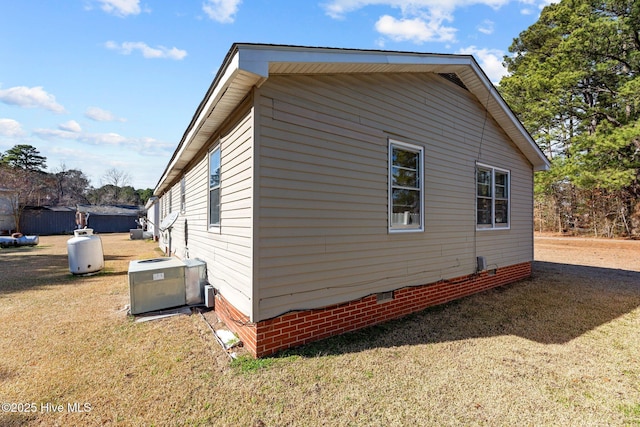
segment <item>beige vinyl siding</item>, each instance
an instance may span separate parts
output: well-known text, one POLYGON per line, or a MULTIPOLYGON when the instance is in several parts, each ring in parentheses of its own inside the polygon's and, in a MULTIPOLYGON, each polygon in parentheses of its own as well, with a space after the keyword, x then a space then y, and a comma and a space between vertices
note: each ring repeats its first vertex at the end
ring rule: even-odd
POLYGON ((493 161, 486 160, 482 163, 511 170, 510 230, 478 230, 477 237, 478 255, 486 257, 489 268, 494 268, 533 260, 533 171, 526 171, 527 163, 523 158, 507 154, 510 163, 501 160, 498 166, 498 158, 492 157, 493 161))
MULTIPOLYGON (((252 291, 252 209, 253 175, 252 171, 253 157, 253 113, 250 109, 243 114, 230 126, 225 129, 220 137, 213 139, 207 149, 186 171, 186 208, 184 214, 180 215, 172 233, 172 247, 174 254, 180 258, 198 258, 204 260, 207 264, 209 282, 230 302, 239 310, 251 317, 252 291), (209 168, 208 159, 210 150, 216 146, 219 140, 221 148, 221 227, 209 230, 208 224, 209 168), (188 238, 185 246, 185 220, 187 224, 188 238)), ((179 197, 180 183, 179 178, 173 186, 174 207, 179 207, 179 197)))
POLYGON ((260 170, 256 179, 259 215, 257 234, 260 244, 256 251, 256 277, 259 288, 259 312, 255 320, 266 319, 291 310, 320 307, 404 286, 424 284, 475 272, 477 254, 486 256, 490 264, 507 265, 531 260, 531 167, 515 149, 478 101, 467 91, 434 74, 378 74, 374 75, 271 76, 259 90, 256 98, 260 135, 260 170), (388 232, 388 138, 398 141, 423 146, 425 151, 425 232, 392 234, 388 232), (511 230, 475 232, 475 165, 476 161, 511 170, 511 230))

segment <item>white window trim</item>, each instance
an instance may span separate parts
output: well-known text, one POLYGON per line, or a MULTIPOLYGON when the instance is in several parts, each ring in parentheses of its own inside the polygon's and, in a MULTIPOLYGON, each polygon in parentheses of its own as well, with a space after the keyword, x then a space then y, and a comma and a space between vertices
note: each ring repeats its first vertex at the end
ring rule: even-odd
POLYGON ((511 171, 509 170, 477 162, 474 175, 475 210, 474 210, 476 229, 478 231, 510 230, 512 218, 511 211, 512 206, 511 189, 511 171), (477 219, 478 199, 477 187, 478 183, 477 178, 478 168, 491 169, 491 224, 479 224, 477 219), (495 191, 495 175, 496 171, 504 173, 507 175, 507 196, 508 210, 507 208, 508 221, 506 225, 495 224, 495 204, 496 200, 495 191))
POLYGON ((417 145, 390 139, 388 141, 388 195, 387 199, 388 205, 388 233, 411 233, 424 232, 425 226, 425 216, 424 179, 424 147, 417 145), (392 223, 393 211, 393 202, 392 198, 393 182, 393 146, 407 149, 409 151, 413 151, 419 153, 419 165, 418 169, 419 179, 420 209, 420 226, 415 228, 394 228, 392 223))
MULTIPOLYGON (((221 227, 221 220, 216 224, 210 224, 211 202, 211 192, 212 188, 210 184, 211 162, 211 156, 216 150, 220 152, 220 169, 222 166, 222 159, 221 146, 218 142, 213 148, 208 151, 207 158, 207 217, 208 231, 218 233, 220 233, 221 227)), ((221 190, 222 184, 221 176, 218 186, 218 189, 221 190)), ((219 191, 219 196, 221 200, 221 191, 219 191)), ((220 216, 222 210, 220 202, 220 216)))

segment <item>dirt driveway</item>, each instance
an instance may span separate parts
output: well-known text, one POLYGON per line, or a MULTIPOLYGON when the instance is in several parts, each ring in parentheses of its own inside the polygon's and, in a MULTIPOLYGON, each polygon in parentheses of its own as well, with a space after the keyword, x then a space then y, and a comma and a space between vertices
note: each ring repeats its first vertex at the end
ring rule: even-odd
POLYGON ((535 238, 535 260, 555 263, 596 267, 618 270, 640 271, 640 241, 561 237, 540 235, 535 238))

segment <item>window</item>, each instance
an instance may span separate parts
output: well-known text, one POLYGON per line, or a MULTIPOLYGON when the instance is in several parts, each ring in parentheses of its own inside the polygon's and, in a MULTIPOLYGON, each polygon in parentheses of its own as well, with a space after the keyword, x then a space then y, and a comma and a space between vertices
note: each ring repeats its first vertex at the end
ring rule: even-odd
POLYGON ((181 178, 180 185, 180 212, 184 214, 186 211, 186 180, 184 176, 181 178))
POLYGON ((499 169, 483 165, 477 165, 476 176, 476 190, 477 229, 509 228, 510 224, 509 214, 510 184, 510 175, 509 171, 499 169))
POLYGON ((424 231, 423 198, 423 148, 418 146, 389 140, 389 228, 389 232, 410 231, 424 231))
POLYGON ((170 190, 168 194, 168 213, 171 214, 172 212, 172 206, 173 190, 170 190))
POLYGON ((220 185, 221 181, 220 170, 221 159, 219 145, 217 148, 210 152, 209 159, 209 173, 210 177, 209 184, 209 226, 220 226, 220 185))

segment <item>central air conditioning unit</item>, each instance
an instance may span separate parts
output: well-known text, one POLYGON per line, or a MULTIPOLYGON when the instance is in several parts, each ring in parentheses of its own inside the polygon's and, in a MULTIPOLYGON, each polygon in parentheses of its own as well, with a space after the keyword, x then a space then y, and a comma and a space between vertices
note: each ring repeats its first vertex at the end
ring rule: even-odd
POLYGON ((131 314, 138 314, 186 305, 185 276, 185 263, 177 258, 168 257, 143 260, 130 261, 128 273, 130 297, 130 308, 131 314))
POLYGON ((186 301, 186 305, 203 305, 205 302, 205 287, 207 284, 207 279, 206 262, 196 258, 194 259, 188 259, 184 260, 185 268, 185 279, 186 301))

